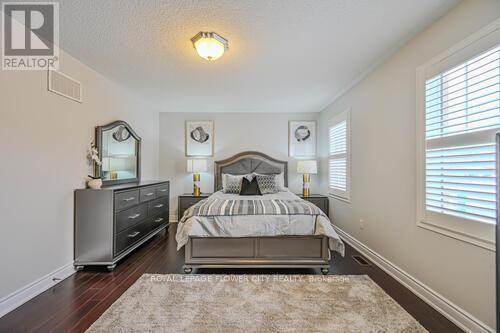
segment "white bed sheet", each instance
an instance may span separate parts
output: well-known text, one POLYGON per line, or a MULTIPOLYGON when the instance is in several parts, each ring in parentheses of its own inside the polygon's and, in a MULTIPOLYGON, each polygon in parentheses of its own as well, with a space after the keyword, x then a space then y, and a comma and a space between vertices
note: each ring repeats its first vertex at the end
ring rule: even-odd
MULTIPOLYGON (((298 215, 239 215, 237 216, 212 216, 208 217, 200 216, 194 216, 190 218, 183 223, 178 223, 176 238, 178 251, 187 243, 189 236, 202 237, 248 237, 271 236, 296 235, 323 235, 328 236, 330 250, 338 252, 343 256, 345 251, 343 242, 333 228, 329 219, 324 216, 298 215)), ((275 194, 270 194, 259 196, 241 196, 237 194, 226 194, 220 191, 211 195, 219 199, 242 200, 256 199, 265 200, 281 199, 284 200, 301 200, 298 196, 288 191, 279 192, 275 194)))

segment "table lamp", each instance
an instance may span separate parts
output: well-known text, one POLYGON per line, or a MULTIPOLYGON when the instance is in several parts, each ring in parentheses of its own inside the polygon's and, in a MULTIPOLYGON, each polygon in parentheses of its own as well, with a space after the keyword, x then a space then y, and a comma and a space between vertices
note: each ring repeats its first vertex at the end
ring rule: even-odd
POLYGON ((309 197, 310 195, 310 174, 317 174, 317 161, 315 160, 301 160, 297 162, 297 173, 302 174, 303 174, 303 196, 305 197, 309 197))
POLYGON ((193 173, 193 196, 200 196, 201 192, 200 185, 200 173, 208 171, 207 170, 207 160, 203 159, 191 159, 187 160, 187 172, 189 173, 193 173))

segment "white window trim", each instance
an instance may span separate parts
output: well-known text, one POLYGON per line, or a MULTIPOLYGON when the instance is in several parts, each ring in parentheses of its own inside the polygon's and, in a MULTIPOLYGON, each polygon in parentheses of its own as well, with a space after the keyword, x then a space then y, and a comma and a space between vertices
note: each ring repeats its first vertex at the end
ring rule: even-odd
POLYGON ((438 214, 426 211, 425 204, 425 152, 426 148, 425 129, 425 80, 431 75, 441 71, 452 63, 459 64, 499 43, 500 29, 500 18, 493 22, 456 45, 417 68, 416 73, 416 102, 417 168, 417 226, 478 246, 495 252, 495 225, 468 220, 442 214, 438 214))
MULTIPOLYGON (((330 182, 328 174, 328 189, 330 197, 334 198, 338 200, 350 203, 351 197, 351 109, 349 108, 330 119, 328 122, 328 129, 335 124, 337 124, 345 120, 346 122, 346 146, 347 150, 346 155, 346 192, 336 190, 329 187, 330 182)), ((328 164, 330 159, 330 155, 328 152, 328 164)))

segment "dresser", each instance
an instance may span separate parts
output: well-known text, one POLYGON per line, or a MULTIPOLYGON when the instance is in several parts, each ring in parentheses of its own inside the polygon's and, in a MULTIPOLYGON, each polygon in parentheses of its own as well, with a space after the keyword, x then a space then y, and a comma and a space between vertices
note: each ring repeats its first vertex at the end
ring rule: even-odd
POLYGON ((310 196, 306 197, 305 197, 301 194, 297 194, 299 197, 314 204, 318 207, 329 217, 329 200, 328 196, 323 195, 319 194, 311 194, 310 196))
POLYGON ((180 221, 186 210, 193 205, 200 201, 209 197, 213 193, 201 193, 200 196, 195 196, 191 194, 184 194, 179 196, 178 199, 178 221, 180 221))
POLYGON ((75 257, 74 264, 76 269, 80 270, 89 265, 105 265, 110 271, 114 269, 117 262, 153 236, 168 226, 169 212, 169 181, 143 181, 142 182, 110 186, 98 190, 90 189, 81 189, 75 190, 75 221, 74 236, 75 242, 74 249, 75 257))

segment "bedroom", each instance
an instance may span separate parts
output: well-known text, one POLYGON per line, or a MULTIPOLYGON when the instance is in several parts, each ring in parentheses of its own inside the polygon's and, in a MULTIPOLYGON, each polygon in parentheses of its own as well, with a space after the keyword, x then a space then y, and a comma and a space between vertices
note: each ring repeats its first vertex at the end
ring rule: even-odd
MULTIPOLYGON (((17 56, 6 52, 8 46, 25 44, 24 32, 38 33, 35 13, 31 31, 19 27, 19 20, 3 20, 0 114, 2 161, 0 319, 0 331, 81 331, 136 330, 179 331, 366 331, 495 332, 497 323, 494 213, 488 207, 496 204, 494 154, 492 129, 474 128, 474 118, 466 120, 476 131, 436 138, 424 135, 442 121, 433 121, 432 104, 436 78, 463 64, 472 66, 468 78, 474 80, 474 65, 485 59, 492 68, 485 80, 498 78, 498 57, 500 2, 495 0, 355 1, 75 1, 54 2, 54 37, 57 43, 57 69, 10 68, 17 56), (465 205, 473 210, 459 213, 448 206, 435 215, 435 200, 450 202, 425 183, 426 168, 434 170, 423 146, 434 144, 433 149, 453 147, 453 138, 464 138, 459 145, 490 144, 468 162, 475 163, 469 176, 479 169, 485 183, 465 205), (270 173, 279 193, 245 196, 246 203, 270 197, 281 205, 266 214, 233 216, 215 216, 212 210, 187 218, 192 239, 189 258, 185 246, 177 250, 180 217, 206 202, 217 205, 206 196, 222 188, 222 174, 250 175, 246 181, 239 177, 237 184, 253 184, 254 191, 270 173), (125 235, 139 235, 123 246, 128 250, 116 251, 118 239, 108 237, 121 212, 137 209, 126 218, 160 206, 151 216, 162 220, 144 236, 124 226, 125 235), (133 143, 132 176, 113 171, 102 147, 104 132, 133 143), (206 60, 196 37, 199 32, 214 32, 218 59, 206 60), (98 250, 97 239, 108 243, 109 259, 82 260, 98 250), (208 305, 232 304, 232 312, 219 316, 203 311, 208 305), (104 182, 101 190, 85 190, 89 177, 102 175, 104 182), (130 206, 114 207, 113 199, 136 191, 130 206), (102 196, 84 209, 78 191, 102 196), (100 166, 87 159, 90 143, 95 142, 100 166), (6 22, 12 23, 11 31, 23 31, 6 43, 6 22), (134 291, 145 315, 133 314, 134 291), (146 297, 142 291, 169 293, 169 297, 146 297), (306 207, 314 213, 291 215, 289 210, 306 207), (174 308, 188 304, 192 311, 181 313, 174 308), (134 178, 157 182, 138 185, 134 178), (122 120, 117 128, 104 126, 122 120), (317 310, 317 317, 303 315, 317 310)), ((492 96, 487 109, 469 111, 498 120, 498 81, 485 87, 492 96)), ((453 116, 451 125, 464 124, 464 116, 453 116)), ((440 159, 438 169, 448 166, 440 159)), ((10 9, 4 2, 3 14, 10 9)))

